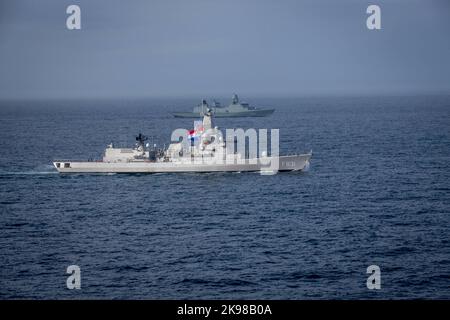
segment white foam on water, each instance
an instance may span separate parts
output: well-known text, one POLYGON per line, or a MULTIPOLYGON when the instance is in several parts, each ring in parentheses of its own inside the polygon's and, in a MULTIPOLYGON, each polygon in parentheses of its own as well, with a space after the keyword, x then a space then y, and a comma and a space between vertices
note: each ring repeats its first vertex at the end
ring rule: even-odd
POLYGON ((6 172, 0 171, 0 175, 45 175, 58 174, 58 172, 56 171, 52 172, 48 171, 28 171, 10 172, 6 172))
POLYGON ((305 166, 302 171, 304 172, 308 172, 310 169, 310 162, 308 161, 306 161, 305 166))
POLYGON ((58 172, 54 167, 53 165, 40 165, 28 171, 0 171, 0 175, 45 175, 58 174, 58 172))

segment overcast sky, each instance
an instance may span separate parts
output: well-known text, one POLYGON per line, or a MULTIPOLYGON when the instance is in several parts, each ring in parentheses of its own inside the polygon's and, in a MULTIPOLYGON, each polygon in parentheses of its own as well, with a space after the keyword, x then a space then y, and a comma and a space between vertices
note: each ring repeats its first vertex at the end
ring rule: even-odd
POLYGON ((29 98, 61 98, 183 96, 229 95, 234 92, 247 96, 339 94, 450 93, 450 0, 398 0, 382 1, 346 0, 312 1, 291 0, 154 0, 137 1, 89 0, 83 1, 69 0, 0 0, 0 99, 29 98), (382 30, 371 31, 366 28, 366 9, 369 4, 378 4, 381 8, 382 30), (82 29, 69 31, 66 27, 66 7, 71 4, 80 5, 82 29))

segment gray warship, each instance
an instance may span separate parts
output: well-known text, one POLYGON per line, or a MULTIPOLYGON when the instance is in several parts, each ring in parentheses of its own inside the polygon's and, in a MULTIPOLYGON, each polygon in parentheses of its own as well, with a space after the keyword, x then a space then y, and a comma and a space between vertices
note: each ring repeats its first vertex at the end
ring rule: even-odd
MULTIPOLYGON (((116 148, 112 143, 107 146, 102 159, 94 161, 64 160, 54 160, 53 164, 59 173, 159 173, 182 172, 237 172, 258 171, 269 174, 280 171, 301 171, 308 167, 312 152, 298 155, 270 156, 264 154, 251 158, 237 152, 230 154, 226 153, 226 142, 223 138, 221 131, 213 125, 213 114, 210 109, 204 113, 202 121, 198 121, 201 128, 196 134, 197 143, 186 146, 181 140, 172 142, 167 149, 158 149, 154 146, 150 148, 147 142, 148 138, 140 133, 136 138, 136 142, 134 148, 116 148), (275 162, 276 167, 272 166, 275 162)), ((194 135, 193 130, 185 130, 190 135, 194 135)))
POLYGON ((206 100, 202 100, 202 103, 195 107, 194 107, 192 112, 172 112, 172 116, 180 118, 197 118, 204 114, 205 110, 210 109, 215 117, 219 118, 230 117, 263 117, 272 114, 274 111, 274 109, 261 109, 251 106, 247 103, 243 102, 240 102, 239 97, 234 93, 231 103, 227 107, 221 106, 219 102, 215 101, 213 105, 209 106, 206 100))

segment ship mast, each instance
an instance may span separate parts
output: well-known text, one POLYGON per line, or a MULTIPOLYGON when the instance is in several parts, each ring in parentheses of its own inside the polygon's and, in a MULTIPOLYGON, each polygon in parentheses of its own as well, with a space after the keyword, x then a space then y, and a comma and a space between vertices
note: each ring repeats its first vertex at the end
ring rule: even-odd
POLYGON ((205 133, 208 130, 213 128, 212 112, 210 108, 207 108, 206 111, 203 116, 203 129, 205 133))
POLYGON ((149 140, 147 139, 149 138, 141 133, 140 132, 138 136, 136 136, 136 143, 137 147, 136 149, 144 154, 145 152, 145 141, 149 140))

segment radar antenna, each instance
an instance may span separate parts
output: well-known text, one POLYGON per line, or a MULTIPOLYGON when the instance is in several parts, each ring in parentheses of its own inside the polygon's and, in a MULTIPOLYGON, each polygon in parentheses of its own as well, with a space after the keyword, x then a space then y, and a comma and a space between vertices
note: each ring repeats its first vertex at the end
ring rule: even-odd
POLYGON ((145 142, 145 141, 149 140, 147 139, 149 138, 141 133, 140 133, 136 136, 136 140, 139 145, 143 146, 145 142))

